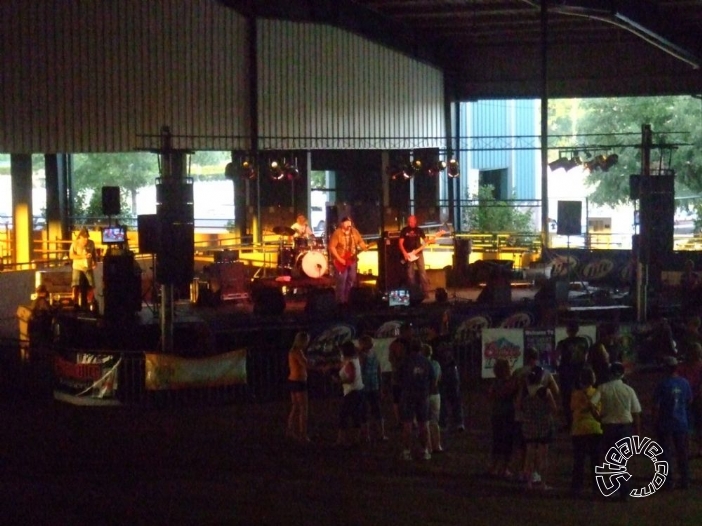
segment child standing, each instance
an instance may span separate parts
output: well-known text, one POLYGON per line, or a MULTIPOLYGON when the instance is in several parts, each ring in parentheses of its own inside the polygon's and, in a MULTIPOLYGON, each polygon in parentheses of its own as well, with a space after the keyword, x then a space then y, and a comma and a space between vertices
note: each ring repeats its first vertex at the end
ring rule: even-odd
POLYGON ((288 364, 289 368, 288 385, 291 395, 291 410, 288 417, 286 436, 305 443, 310 442, 308 434, 308 390, 307 386, 308 370, 308 362, 305 351, 310 341, 310 334, 303 331, 296 334, 291 348, 288 353, 288 364))
POLYGON ((362 435, 365 441, 370 442, 370 420, 371 418, 377 423, 379 439, 386 442, 388 438, 385 433, 384 421, 381 409, 381 372, 380 363, 373 349, 374 343, 372 337, 364 334, 359 340, 359 355, 361 367, 361 373, 363 385, 364 413, 365 417, 362 426, 362 435))
POLYGON ((429 437, 430 453, 441 453, 444 451, 441 443, 441 432, 439 423, 441 404, 440 388, 439 387, 441 379, 441 366, 438 361, 433 358, 433 348, 428 344, 422 344, 422 352, 429 361, 434 371, 435 381, 432 385, 428 399, 429 405, 429 437))
MULTIPOLYGON (((341 382, 343 391, 343 398, 339 415, 339 423, 337 445, 351 445, 348 435, 348 429, 352 426, 359 431, 363 421, 363 404, 362 391, 364 386, 362 379, 360 362, 356 347, 352 341, 346 341, 341 345, 342 359, 341 367, 339 371, 339 378, 341 382)), ((358 443, 358 436, 353 441, 358 443)))

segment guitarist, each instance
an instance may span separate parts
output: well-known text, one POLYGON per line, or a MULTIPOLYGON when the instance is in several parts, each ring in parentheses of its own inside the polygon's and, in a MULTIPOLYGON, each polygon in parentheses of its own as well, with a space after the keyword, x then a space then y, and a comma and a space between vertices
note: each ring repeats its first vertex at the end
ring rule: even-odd
POLYGON ((69 250, 69 258, 72 263, 72 292, 74 307, 78 308, 79 304, 81 283, 81 277, 84 276, 88 286, 87 293, 87 307, 93 304, 95 281, 93 271, 96 265, 96 257, 95 244, 89 237, 89 232, 84 226, 79 232, 77 237, 73 242, 69 250))
POLYGON ((400 232, 399 241, 399 247, 403 255, 405 264, 407 268, 407 279, 410 286, 416 283, 415 278, 415 272, 419 273, 419 282, 425 295, 429 292, 429 281, 426 274, 423 251, 427 243, 426 235, 422 228, 417 226, 417 219, 415 215, 408 216, 408 225, 403 228, 400 232))
POLYGON ((344 217, 341 221, 340 225, 332 234, 329 241, 329 252, 336 269, 335 277, 336 285, 335 296, 337 304, 342 305, 348 304, 349 295, 351 288, 355 285, 357 273, 357 255, 360 251, 368 249, 368 245, 365 243, 358 230, 352 226, 352 220, 348 217, 344 217))

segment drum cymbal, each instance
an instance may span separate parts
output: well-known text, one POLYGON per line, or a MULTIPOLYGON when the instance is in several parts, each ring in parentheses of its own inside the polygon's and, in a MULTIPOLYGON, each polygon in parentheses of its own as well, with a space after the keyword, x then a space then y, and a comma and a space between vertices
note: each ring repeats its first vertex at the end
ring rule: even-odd
POLYGON ((277 226, 273 228, 273 232, 278 235, 285 236, 292 236, 295 234, 295 230, 289 227, 283 226, 277 226))

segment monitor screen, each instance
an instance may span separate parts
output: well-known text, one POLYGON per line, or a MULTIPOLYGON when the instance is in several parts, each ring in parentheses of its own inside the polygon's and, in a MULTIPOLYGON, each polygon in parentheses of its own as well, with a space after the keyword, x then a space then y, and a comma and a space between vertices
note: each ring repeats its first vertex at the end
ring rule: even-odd
POLYGON ((405 307, 410 305, 410 294, 409 290, 405 289, 399 289, 395 290, 391 290, 388 295, 388 303, 390 307, 405 307))
POLYGON ((102 244, 106 245, 111 244, 124 243, 126 235, 125 229, 122 227, 106 227, 102 229, 102 244))

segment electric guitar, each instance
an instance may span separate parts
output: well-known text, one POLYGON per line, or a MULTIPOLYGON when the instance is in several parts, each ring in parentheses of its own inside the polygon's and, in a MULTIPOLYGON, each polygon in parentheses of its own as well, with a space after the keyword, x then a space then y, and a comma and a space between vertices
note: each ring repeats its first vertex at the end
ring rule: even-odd
POLYGON ((441 230, 432 236, 427 236, 427 242, 418 247, 412 251, 407 253, 407 256, 402 260, 402 264, 416 262, 419 258, 419 254, 426 246, 435 242, 436 238, 440 237, 450 232, 443 230, 441 230))
MULTIPOLYGON (((352 254, 349 252, 345 252, 340 254, 344 262, 343 264, 333 257, 333 263, 337 271, 340 273, 344 272, 346 269, 357 261, 357 254, 352 254)), ((377 243, 371 243, 367 245, 367 249, 361 249, 359 252, 370 249, 377 245, 377 243)))

